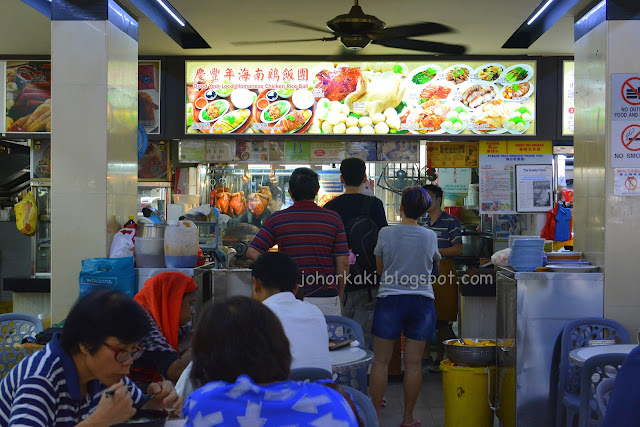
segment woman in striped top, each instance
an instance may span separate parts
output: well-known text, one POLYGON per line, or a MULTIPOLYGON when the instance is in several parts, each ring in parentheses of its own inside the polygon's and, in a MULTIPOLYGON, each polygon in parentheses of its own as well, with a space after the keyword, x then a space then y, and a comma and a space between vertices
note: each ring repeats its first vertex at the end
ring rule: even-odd
MULTIPOLYGON (((42 350, 21 361, 0 383, 0 426, 108 426, 125 421, 136 413, 132 405, 145 396, 127 377, 132 361, 144 351, 139 345, 140 340, 147 334, 150 328, 146 313, 136 302, 116 290, 91 293, 77 302, 71 310, 66 320, 62 335, 56 334, 51 342, 42 350)), ((181 409, 181 401, 170 381, 149 385, 148 393, 158 393, 147 407, 181 409)))

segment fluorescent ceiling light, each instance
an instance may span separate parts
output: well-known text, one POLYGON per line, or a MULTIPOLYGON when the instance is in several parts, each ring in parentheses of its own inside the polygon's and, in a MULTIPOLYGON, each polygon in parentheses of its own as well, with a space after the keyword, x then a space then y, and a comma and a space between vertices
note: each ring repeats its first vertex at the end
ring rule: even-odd
POLYGON ((606 5, 606 0, 603 0, 576 22, 576 25, 580 25, 580 24, 588 19, 600 9, 606 5))
POLYGON ((157 1, 167 12, 168 13, 182 26, 186 26, 185 25, 184 21, 179 18, 162 0, 157 0, 157 1))
MULTIPOLYGON (((553 1, 554 0, 547 0, 547 1, 539 11, 528 21, 527 25, 531 25, 544 11, 553 1)), ((157 0, 159 1, 161 0, 157 0)))

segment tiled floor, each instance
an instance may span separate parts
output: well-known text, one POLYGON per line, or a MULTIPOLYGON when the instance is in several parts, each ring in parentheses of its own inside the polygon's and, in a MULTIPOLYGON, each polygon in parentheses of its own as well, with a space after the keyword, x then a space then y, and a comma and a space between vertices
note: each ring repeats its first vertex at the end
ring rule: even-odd
MULTIPOLYGON (((423 376, 423 385, 414 412, 414 416, 422 420, 422 426, 427 427, 432 427, 434 426, 443 427, 445 422, 444 413, 444 404, 442 390, 442 374, 436 373, 425 372, 423 376)), ((385 407, 381 409, 380 427, 390 427, 399 426, 402 421, 403 407, 403 390, 402 381, 389 381, 385 395, 387 403, 385 407)), ((494 425, 496 427, 500 425, 496 418, 494 425)), ((473 422, 468 427, 474 427, 473 422)))

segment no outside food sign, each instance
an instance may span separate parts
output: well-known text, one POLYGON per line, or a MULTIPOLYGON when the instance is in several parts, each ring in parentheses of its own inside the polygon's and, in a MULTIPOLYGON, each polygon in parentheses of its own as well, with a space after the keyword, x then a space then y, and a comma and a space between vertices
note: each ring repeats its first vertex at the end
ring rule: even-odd
POLYGON ((612 111, 611 122, 611 167, 640 167, 640 74, 612 74, 611 107, 612 111))

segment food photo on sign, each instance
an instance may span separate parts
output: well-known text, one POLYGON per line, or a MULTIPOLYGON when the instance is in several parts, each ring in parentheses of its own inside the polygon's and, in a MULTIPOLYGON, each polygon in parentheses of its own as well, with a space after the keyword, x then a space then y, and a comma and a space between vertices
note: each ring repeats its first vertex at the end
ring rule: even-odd
POLYGON ((160 123, 160 61, 152 61, 150 62, 139 62, 138 67, 138 121, 148 134, 155 134, 159 133, 160 123))
POLYGON ((468 134, 488 135, 492 134, 535 135, 535 62, 521 63, 485 63, 478 61, 462 64, 440 61, 428 64, 396 62, 312 63, 219 63, 187 62, 185 133, 348 134, 447 134, 451 135, 468 134))
POLYGON ((169 179, 169 152, 167 144, 163 141, 149 141, 148 144, 147 149, 143 155, 138 161, 138 179, 150 181, 161 180, 165 180, 169 179))
POLYGON ((7 61, 6 74, 6 132, 51 132, 51 62, 35 61, 7 61))

